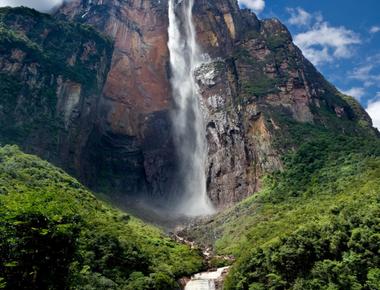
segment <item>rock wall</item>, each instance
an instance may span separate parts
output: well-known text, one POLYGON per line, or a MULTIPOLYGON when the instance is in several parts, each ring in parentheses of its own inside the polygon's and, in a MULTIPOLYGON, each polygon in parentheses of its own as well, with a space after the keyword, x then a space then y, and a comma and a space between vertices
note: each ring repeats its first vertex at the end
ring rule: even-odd
MULTIPOLYGON (((129 200, 134 196, 145 196, 151 202, 170 199, 172 171, 177 170, 172 138, 170 113, 173 103, 171 93, 167 27, 168 29, 167 0, 75 0, 64 4, 55 14, 56 19, 91 25, 111 40, 114 45, 91 30, 78 24, 66 24, 44 16, 50 24, 45 27, 35 25, 39 14, 25 10, 16 18, 17 22, 12 29, 29 38, 20 49, 17 38, 0 60, 0 77, 17 76, 19 88, 13 107, 4 109, 9 103, 3 102, 0 117, 11 116, 1 133, 3 142, 14 142, 72 172, 91 188, 129 200), (51 72, 45 58, 28 61, 51 36, 53 45, 41 48, 54 61, 59 69, 51 72), (63 36, 52 28, 56 25, 77 29, 83 33, 63 36), (37 118, 42 112, 47 116, 44 120, 37 118), (34 124, 20 128, 16 124, 34 124), (44 105, 53 99, 52 106, 44 105)), ((276 19, 260 21, 251 11, 240 9, 236 0, 196 0, 194 8, 194 19, 199 43, 204 53, 210 55, 210 61, 202 65, 196 72, 207 128, 206 132, 209 148, 209 164, 205 169, 209 194, 216 207, 225 208, 259 190, 263 174, 282 169, 281 155, 297 146, 297 141, 288 139, 286 133, 288 121, 312 124, 340 130, 371 131, 371 120, 356 101, 340 93, 324 79, 293 43, 289 31, 276 19)))
POLYGON ((198 69, 196 73, 201 95, 203 99, 209 146, 208 185, 208 192, 214 203, 220 208, 226 207, 254 193, 260 188, 262 178, 266 173, 281 170, 283 166, 282 159, 283 154, 297 146, 297 140, 287 140, 286 130, 287 126, 285 120, 324 126, 340 130, 351 129, 355 131, 368 130, 371 126, 371 120, 363 109, 353 110, 358 104, 352 98, 341 94, 319 74, 309 61, 304 58, 300 50, 293 44, 291 36, 287 29, 276 19, 259 21, 254 14, 246 10, 240 10, 235 1, 197 1, 195 6, 197 31, 203 51, 211 56, 212 60, 198 69))
POLYGON ((121 194, 125 194, 148 195, 161 199, 170 191, 170 179, 176 163, 172 153, 171 124, 170 120, 171 94, 169 78, 169 54, 167 46, 167 29, 168 25, 166 1, 136 1, 100 0, 98 1, 73 1, 63 5, 56 15, 57 17, 90 24, 113 39, 114 45, 111 68, 106 81, 98 108, 98 126, 89 143, 88 152, 93 155, 88 158, 97 164, 96 169, 83 178, 96 189, 103 190, 99 180, 106 185, 105 191, 121 194))
POLYGON ((83 158, 88 139, 93 129, 96 118, 96 110, 110 64, 112 48, 112 43, 101 36, 93 29, 72 24, 58 22, 50 16, 41 14, 33 10, 22 8, 11 9, 4 8, 0 10, 1 23, 0 38, 0 88, 2 95, 0 102, 0 143, 4 144, 9 143, 18 144, 26 151, 40 156, 51 161, 67 170, 73 174, 79 176, 82 170, 83 158))

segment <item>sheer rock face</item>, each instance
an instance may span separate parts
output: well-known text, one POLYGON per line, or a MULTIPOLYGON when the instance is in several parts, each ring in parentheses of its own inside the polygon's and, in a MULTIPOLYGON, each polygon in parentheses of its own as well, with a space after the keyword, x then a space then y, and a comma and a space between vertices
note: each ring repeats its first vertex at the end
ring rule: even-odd
MULTIPOLYGON (((369 124, 368 116, 361 111, 356 114, 335 88, 326 82, 295 46, 287 29, 277 20, 259 21, 251 11, 240 9, 236 0, 196 0, 193 11, 198 41, 203 51, 213 60, 199 68, 196 75, 200 90, 207 129, 207 137, 209 148, 209 163, 206 169, 208 180, 208 192, 213 202, 220 208, 228 206, 250 195, 259 189, 263 174, 282 169, 281 154, 287 150, 277 142, 284 128, 280 116, 300 122, 329 124, 330 120, 317 112, 327 110, 334 116, 353 121, 361 118, 369 124)), ((172 102, 170 83, 169 55, 167 47, 167 1, 76 0, 63 6, 56 15, 92 25, 115 40, 115 47, 111 68, 104 88, 102 100, 99 105, 99 125, 93 141, 98 147, 88 152, 97 152, 96 159, 106 172, 116 167, 110 178, 115 181, 114 188, 120 192, 147 192, 156 196, 166 196, 170 190, 170 176, 175 167, 169 113, 172 102)))
POLYGON ((89 150, 94 155, 91 159, 97 164, 97 170, 92 170, 92 176, 87 176, 88 183, 96 187, 99 179, 104 180, 114 193, 126 193, 143 194, 148 193, 160 198, 169 190, 169 178, 175 165, 172 149, 170 122, 171 93, 168 69, 169 54, 167 46, 168 39, 167 34, 168 25, 166 1, 145 1, 100 0, 96 1, 74 1, 64 4, 57 13, 57 17, 64 18, 92 25, 115 41, 111 67, 103 90, 103 94, 98 109, 98 126, 92 137, 89 150))
MULTIPOLYGON (((209 161, 206 170, 208 178, 208 193, 216 206, 224 208, 252 194, 260 188, 260 181, 265 173, 282 169, 281 154, 298 145, 282 141, 286 131, 285 120, 323 125, 327 127, 340 126, 343 131, 348 125, 358 131, 360 126, 370 127, 371 121, 363 109, 352 99, 341 94, 323 78, 294 45, 287 29, 277 20, 259 21, 255 15, 247 10, 240 10, 236 0, 195 0, 194 17, 198 41, 204 53, 210 56, 210 62, 202 65, 195 73, 201 95, 206 125, 206 132, 209 148, 209 161)), ((65 4, 56 12, 55 17, 91 25, 114 41, 112 60, 106 79, 99 70, 100 93, 89 100, 82 97, 86 91, 81 84, 68 79, 57 78, 58 109, 62 116, 61 124, 70 134, 78 136, 77 128, 87 128, 75 147, 74 139, 63 138, 58 142, 71 144, 70 151, 76 157, 63 162, 65 168, 74 168, 73 172, 92 188, 121 195, 146 195, 159 198, 168 197, 172 173, 176 166, 171 130, 170 110, 173 104, 171 93, 169 55, 167 46, 168 36, 167 0, 74 0, 65 4)), ((95 48, 88 45, 83 55, 73 55, 68 64, 88 56, 95 48)), ((17 60, 23 58, 23 52, 14 50, 11 57, 17 60)), ((6 71, 20 70, 17 64, 6 64, 6 71)), ((33 66, 28 71, 33 72, 33 66)))
POLYGON ((110 64, 112 49, 112 43, 101 36, 94 30, 72 24, 60 23, 51 17, 26 8, 2 8, 0 11, 2 28, 0 32, 0 83, 2 95, 0 102, 0 144, 8 143, 21 145, 25 151, 41 156, 68 170, 71 173, 79 176, 86 161, 84 158, 88 139, 91 134, 97 116, 96 110, 105 81, 110 64))
POLYGON ((241 10, 238 5, 237 1, 233 0, 222 1, 220 0, 214 1, 201 0, 195 1, 194 10, 194 22, 197 27, 197 35, 198 41, 207 53, 214 58, 217 57, 226 57, 232 53, 236 48, 236 46, 241 40, 245 38, 246 33, 258 30, 260 26, 260 22, 255 15, 247 10, 241 10))
POLYGON ((62 6, 57 15, 60 18, 64 18, 92 25, 110 37, 114 40, 114 50, 111 68, 104 89, 104 97, 112 107, 122 105, 122 108, 111 110, 106 117, 110 124, 112 131, 123 134, 138 135, 139 131, 137 124, 141 115, 147 115, 158 111, 167 110, 170 105, 170 89, 167 68, 169 54, 167 46, 167 32, 168 22, 165 2, 157 1, 133 1, 111 0, 85 1, 73 1, 62 6), (128 120, 124 119, 128 115, 128 120))
MULTIPOLYGON (((121 192, 148 192, 156 196, 165 196, 170 190, 170 174, 176 168, 171 140, 169 111, 172 104, 170 85, 169 56, 167 46, 168 32, 167 1, 129 1, 106 0, 102 1, 73 1, 64 5, 57 13, 57 17, 83 22, 92 25, 115 40, 115 47, 111 69, 108 75, 99 109, 99 126, 90 143, 97 147, 89 147, 87 152, 96 152, 97 167, 102 167, 104 172, 115 167, 120 167, 110 177, 116 182, 114 190, 121 192)), ((209 156, 208 177, 208 188, 213 202, 219 206, 227 206, 249 195, 257 189, 259 175, 252 164, 257 157, 247 143, 241 117, 236 110, 230 110, 238 93, 238 85, 235 72, 222 61, 226 73, 216 76, 221 83, 214 88, 203 87, 205 102, 212 105, 207 107, 208 123, 209 156), (214 101, 206 99, 217 89, 221 91, 214 101), (224 106, 212 108, 222 97, 224 106), (227 77, 230 82, 224 83, 227 77)), ((236 1, 202 1, 195 1, 194 15, 199 43, 203 50, 214 59, 219 58, 223 59, 231 55, 236 48, 236 44, 243 38, 247 30, 259 30, 260 23, 256 16, 247 11, 240 11, 236 1)), ((270 140, 266 140, 266 147, 270 147, 270 140)), ((267 131, 264 138, 270 138, 267 131)), ((97 176, 95 171, 91 176, 97 176)), ((90 184, 92 178, 88 176, 90 184)))
POLYGON ((283 169, 281 157, 287 150, 297 147, 295 140, 291 140, 290 148, 286 148, 286 120, 322 125, 333 128, 333 120, 337 119, 341 130, 345 130, 343 123, 347 121, 354 124, 360 120, 364 126, 369 128, 371 123, 370 119, 363 109, 354 110, 350 103, 356 103, 352 98, 342 95, 319 74, 309 61, 304 58, 301 52, 293 43, 290 33, 277 19, 258 21, 255 15, 246 10, 239 10, 235 1, 199 1, 195 9, 197 30, 202 48, 213 60, 199 68, 196 75, 203 101, 207 125, 207 137, 209 145, 208 190, 211 200, 221 208, 228 206, 259 190, 263 174, 283 169))

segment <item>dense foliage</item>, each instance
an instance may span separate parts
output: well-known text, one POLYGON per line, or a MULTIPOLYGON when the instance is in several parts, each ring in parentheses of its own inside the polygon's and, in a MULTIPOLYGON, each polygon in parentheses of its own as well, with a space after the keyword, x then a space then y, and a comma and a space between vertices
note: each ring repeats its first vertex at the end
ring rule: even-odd
POLYGON ((244 247, 246 251, 249 242, 252 247, 247 252, 243 252, 228 282, 226 289, 379 289, 380 273, 380 260, 379 256, 380 246, 380 217, 379 196, 364 195, 362 199, 333 204, 328 208, 330 213, 314 221, 309 219, 295 231, 289 234, 278 232, 278 237, 262 245, 255 245, 255 241, 250 239, 244 247))
MULTIPOLYGON (((84 84, 89 89, 96 91, 97 67, 97 63, 101 58, 112 54, 112 45, 111 40, 102 35, 90 26, 74 23, 59 21, 47 14, 43 14, 35 10, 23 7, 16 8, 0 8, 0 51, 3 57, 9 55, 9 53, 17 49, 25 53, 22 59, 23 65, 37 64, 40 71, 47 74, 61 75, 73 81, 84 84)), ((15 61, 19 59, 14 55, 7 60, 10 61, 15 61)))
POLYGON ((4 146, 0 151, 0 288, 9 289, 131 289, 161 289, 166 290, 176 288, 176 278, 198 271, 202 266, 202 260, 197 252, 191 250, 186 246, 177 244, 165 236, 157 229, 146 225, 132 217, 112 209, 97 199, 74 179, 55 167, 33 156, 24 154, 13 146, 4 146))
POLYGON ((193 230, 194 238, 202 240, 206 243, 211 243, 216 235, 216 250, 221 254, 235 254, 237 260, 226 282, 226 289, 380 289, 380 257, 380 142, 377 137, 364 134, 349 133, 343 134, 311 125, 291 124, 289 128, 289 142, 294 144, 294 140, 303 140, 302 144, 284 158, 285 170, 266 177, 264 188, 256 195, 244 201, 232 209, 217 216, 212 221, 193 230))
MULTIPOLYGON (((309 126, 306 131, 295 131, 303 134, 304 142, 296 151, 285 158, 285 170, 267 179, 265 189, 258 195, 240 206, 250 207, 255 213, 242 225, 246 228, 240 230, 244 235, 239 247, 234 250, 238 257, 238 261, 227 282, 226 289, 379 289, 380 271, 380 145, 379 139, 368 137, 357 137, 345 135, 334 135, 331 131, 317 130, 309 126)), ((218 242, 221 248, 226 247, 231 237, 231 231, 218 242)), ((239 218, 230 223, 236 226, 243 218, 239 218)), ((233 232, 234 239, 239 239, 233 232)))

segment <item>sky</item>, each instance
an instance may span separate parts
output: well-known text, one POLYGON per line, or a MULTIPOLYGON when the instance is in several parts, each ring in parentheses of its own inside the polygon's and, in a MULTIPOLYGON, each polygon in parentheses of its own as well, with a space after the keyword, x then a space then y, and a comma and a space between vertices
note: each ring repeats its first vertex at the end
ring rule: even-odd
MULTIPOLYGON (((371 116, 376 127, 380 128, 380 0, 374 0, 242 0, 238 0, 241 6, 250 8, 261 18, 270 18, 275 17, 281 20, 288 28, 292 34, 295 42, 301 49, 305 55, 322 73, 332 83, 343 92, 356 98, 363 106, 371 116)), ((64 0, 0 0, 0 6, 17 6, 22 5, 32 7, 42 11, 46 11, 59 4, 64 0)))

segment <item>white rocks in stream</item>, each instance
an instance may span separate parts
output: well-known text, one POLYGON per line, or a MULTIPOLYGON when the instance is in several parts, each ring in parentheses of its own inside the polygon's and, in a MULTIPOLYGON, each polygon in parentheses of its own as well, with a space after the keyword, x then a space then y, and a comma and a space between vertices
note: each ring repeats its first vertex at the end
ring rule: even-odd
POLYGON ((224 267, 216 270, 217 271, 212 271, 200 273, 193 276, 190 281, 186 284, 185 289, 186 290, 218 290, 219 288, 218 286, 221 279, 228 273, 229 267, 224 267))

